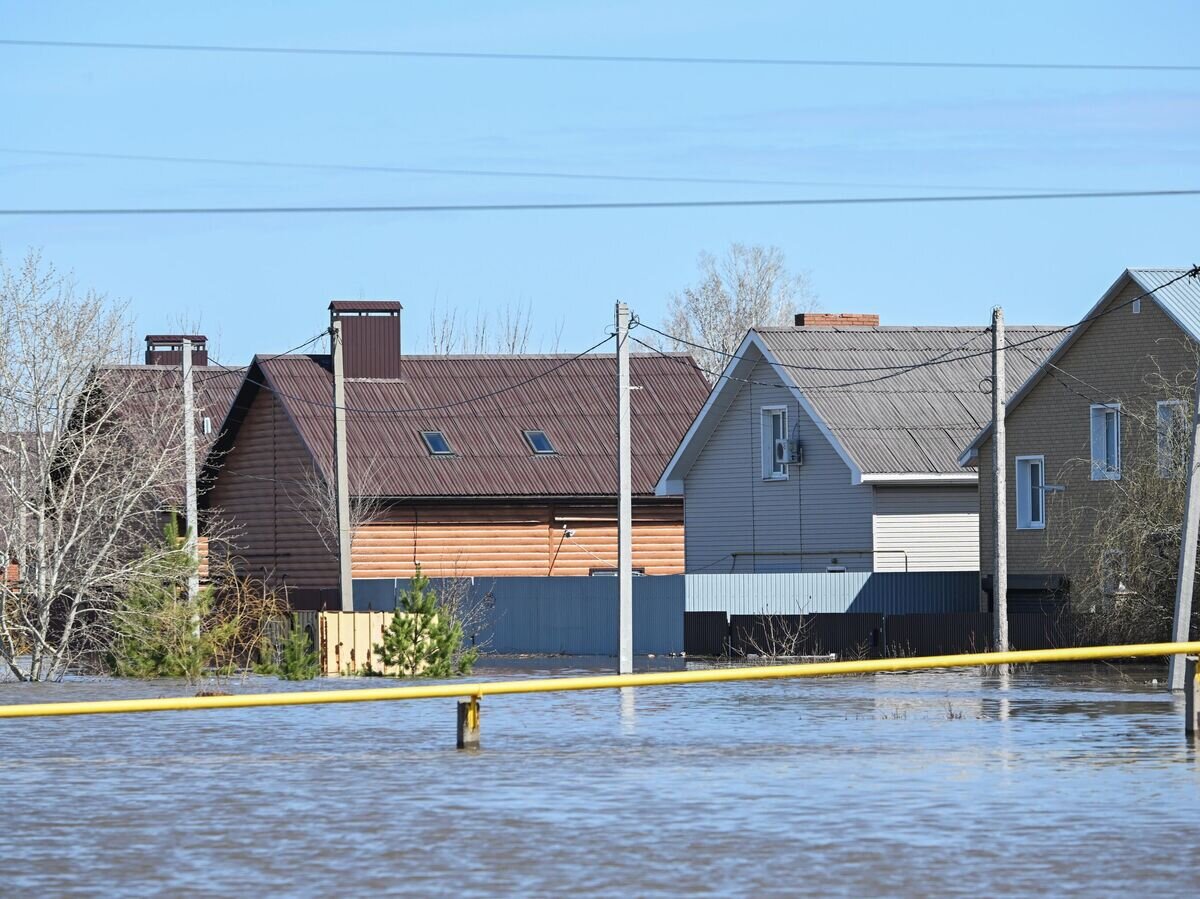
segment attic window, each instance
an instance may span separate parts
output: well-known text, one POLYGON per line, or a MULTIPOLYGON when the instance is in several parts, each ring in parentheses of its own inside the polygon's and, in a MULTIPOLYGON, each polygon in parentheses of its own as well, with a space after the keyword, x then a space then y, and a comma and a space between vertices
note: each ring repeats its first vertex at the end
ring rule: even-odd
POLYGON ((205 435, 211 435, 212 431, 212 421, 210 416, 204 416, 202 420, 202 433, 205 435))
POLYGON ((524 435, 534 453, 537 454, 555 454, 556 450, 544 431, 536 430, 525 430, 524 435))
POLYGON ((1141 299, 1137 297, 1132 303, 1132 310, 1133 314, 1139 314, 1141 311, 1141 299))
POLYGON ((428 450, 431 455, 453 455, 454 452, 445 435, 440 431, 421 431, 421 436, 426 445, 428 450))

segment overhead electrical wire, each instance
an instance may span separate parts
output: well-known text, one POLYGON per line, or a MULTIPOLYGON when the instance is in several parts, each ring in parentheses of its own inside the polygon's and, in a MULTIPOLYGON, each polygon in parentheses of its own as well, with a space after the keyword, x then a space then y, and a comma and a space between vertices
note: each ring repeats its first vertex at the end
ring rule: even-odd
POLYGON ((355 57, 527 62, 776 67, 910 69, 1154 72, 1200 72, 1200 64, 1084 63, 939 60, 894 60, 882 59, 626 54, 510 52, 355 48, 135 42, 121 41, 83 41, 0 38, 0 46, 70 49, 302 56, 355 57))
POLYGON ((939 195, 915 195, 894 197, 776 198, 757 199, 560 202, 476 203, 450 204, 358 205, 207 207, 203 206, 189 207, 0 208, 0 216, 171 216, 194 215, 268 215, 452 213, 590 210, 671 209, 883 205, 1106 199, 1183 197, 1200 195, 1200 189, 1086 191, 939 195))
POLYGON ((1077 188, 950 184, 771 179, 602 173, 544 170, 454 168, 348 163, 294 162, 271 160, 58 150, 35 148, 0 147, 0 153, 43 157, 197 165, 215 165, 290 170, 304 170, 440 176, 493 177, 527 179, 577 180, 607 182, 637 182, 754 186, 853 187, 922 190, 1043 191, 1068 192, 1077 188))

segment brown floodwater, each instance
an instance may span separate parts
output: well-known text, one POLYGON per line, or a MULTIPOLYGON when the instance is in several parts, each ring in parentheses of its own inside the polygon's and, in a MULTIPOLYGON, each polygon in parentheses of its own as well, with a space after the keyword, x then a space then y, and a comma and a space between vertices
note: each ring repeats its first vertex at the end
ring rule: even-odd
MULTIPOLYGON (((454 700, 0 721, 0 895, 175 895, 562 894, 951 895, 1129 894, 1196 895, 1200 890, 1200 755, 1184 740, 1182 702, 1151 683, 1165 668, 1072 666, 1019 671, 1008 680, 967 670, 813 680, 721 684, 487 698, 483 709, 482 752, 456 752, 454 700)), ((0 703, 186 694, 181 683, 81 680, 52 685, 0 684, 0 703)), ((487 679, 611 670, 612 660, 488 662, 476 674, 487 679)), ((313 689, 254 677, 230 690, 313 689)), ((345 689, 393 682, 325 679, 319 689, 345 689)))

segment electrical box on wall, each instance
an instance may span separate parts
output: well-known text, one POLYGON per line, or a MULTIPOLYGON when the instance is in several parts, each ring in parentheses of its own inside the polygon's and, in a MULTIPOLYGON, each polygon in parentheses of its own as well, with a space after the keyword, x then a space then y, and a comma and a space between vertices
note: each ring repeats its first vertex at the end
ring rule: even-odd
POLYGON ((787 442, 787 463, 790 465, 803 465, 804 459, 803 446, 799 440, 793 439, 787 442))

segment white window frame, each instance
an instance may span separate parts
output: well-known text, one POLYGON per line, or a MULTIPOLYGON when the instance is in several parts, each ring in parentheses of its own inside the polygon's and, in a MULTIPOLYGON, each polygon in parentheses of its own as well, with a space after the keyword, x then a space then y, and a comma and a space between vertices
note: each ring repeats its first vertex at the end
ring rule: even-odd
POLYGON ((762 480, 767 481, 784 481, 789 479, 786 445, 788 438, 788 408, 785 404, 760 407, 760 451, 762 470, 762 480), (775 449, 774 422, 776 415, 781 418, 781 430, 784 447, 783 461, 777 463, 775 449))
POLYGON ((1045 456, 1038 454, 1032 455, 1020 455, 1015 458, 1014 481, 1016 496, 1016 530, 1043 530, 1046 526, 1045 456), (1038 488, 1041 499, 1039 505, 1040 516, 1037 520, 1032 517, 1030 506, 1032 487, 1030 480, 1030 463, 1038 463, 1041 481, 1038 488))
MULTIPOLYGON (((1120 480, 1122 471, 1121 444, 1121 405, 1118 401, 1111 403, 1091 404, 1090 409, 1089 432, 1090 437, 1091 481, 1113 480, 1120 480), (1115 413, 1115 465, 1109 467, 1106 457, 1098 459, 1096 450, 1097 446, 1097 426, 1099 422, 1102 427, 1109 412, 1115 413)), ((1105 444, 1105 454, 1107 449, 1107 431, 1099 435, 1105 444)))
MULTIPOLYGON (((1159 477, 1165 479, 1179 477, 1186 466, 1186 452, 1183 466, 1177 466, 1177 461, 1173 456, 1174 448, 1168 444, 1171 435, 1169 429, 1164 433, 1163 409, 1168 408, 1182 412, 1179 418, 1185 428, 1189 423, 1186 406, 1182 400, 1173 399, 1156 401, 1156 437, 1157 471, 1159 477)), ((1167 419, 1167 423, 1173 423, 1175 419, 1174 415, 1167 419)))

